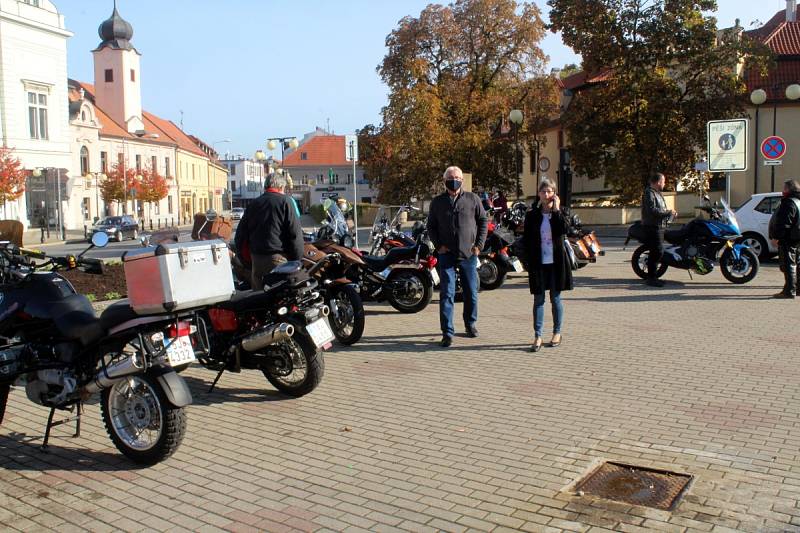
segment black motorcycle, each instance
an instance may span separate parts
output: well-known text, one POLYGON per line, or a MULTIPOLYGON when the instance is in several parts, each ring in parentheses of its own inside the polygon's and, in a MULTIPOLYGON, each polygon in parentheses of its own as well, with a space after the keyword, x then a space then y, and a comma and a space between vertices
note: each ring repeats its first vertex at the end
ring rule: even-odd
POLYGON ((126 301, 111 306, 97 318, 89 300, 76 292, 68 280, 58 274, 59 270, 80 269, 88 273, 103 274, 102 260, 82 257, 91 247, 107 245, 108 236, 97 232, 92 238, 92 246, 78 256, 55 257, 22 249, 10 243, 3 243, 0 249, 0 382, 0 423, 3 417, 11 386, 24 387, 29 400, 50 408, 43 444, 47 448, 52 428, 71 421, 76 423, 75 437, 80 436, 80 418, 85 400, 101 391, 100 409, 108 434, 120 452, 138 464, 154 464, 171 455, 182 442, 186 423, 183 407, 191 403, 191 394, 185 383, 173 370, 173 366, 195 360, 188 335, 189 327, 182 313, 166 313, 141 316, 134 313, 126 301), (56 410, 67 410, 73 415, 61 421, 53 421, 56 410))
POLYGON ((309 393, 320 383, 324 372, 324 360, 322 350, 329 348, 334 337, 326 319, 329 311, 315 281, 298 261, 291 261, 278 266, 265 276, 263 290, 238 291, 231 300, 211 306, 197 313, 197 332, 194 338, 195 352, 200 363, 207 368, 218 372, 210 390, 214 388, 225 371, 239 372, 243 369, 260 370, 274 387, 287 395, 298 397, 309 393))

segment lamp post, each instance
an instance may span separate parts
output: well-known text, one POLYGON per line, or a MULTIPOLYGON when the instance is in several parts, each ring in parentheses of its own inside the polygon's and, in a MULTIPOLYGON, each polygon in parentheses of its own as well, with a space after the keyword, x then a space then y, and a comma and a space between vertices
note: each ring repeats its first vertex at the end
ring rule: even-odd
MULTIPOLYGON (((758 116, 758 106, 767 101, 767 93, 762 89, 757 89, 751 93, 751 101, 756 107, 757 118, 758 116)), ((792 83, 787 86, 785 90, 785 96, 787 100, 792 101, 800 99, 800 84, 792 83)), ((773 123, 772 136, 777 135, 777 110, 778 98, 776 97, 773 102, 773 123)), ((771 178, 770 191, 775 191, 775 166, 771 165, 771 178)), ((772 88, 776 93, 782 84, 775 84, 772 88)), ((759 145, 756 132, 757 146, 759 145)), ((757 181, 757 169, 755 178, 757 181)))
POLYGON ((271 138, 267 140, 267 147, 271 152, 277 148, 277 143, 280 143, 281 149, 281 167, 285 166, 284 165, 284 157, 285 145, 288 141, 290 149, 295 149, 299 146, 299 142, 296 137, 280 137, 276 138, 271 138))
POLYGON ((754 187, 753 192, 754 194, 758 192, 758 185, 759 167, 758 162, 759 140, 759 112, 760 106, 766 102, 767 98, 767 93, 762 89, 756 89, 751 93, 750 98, 751 102, 755 105, 755 126, 754 161, 755 165, 754 174, 754 187))
POLYGON ((514 167, 516 178, 517 199, 521 198, 522 194, 521 180, 519 164, 520 155, 519 155, 518 132, 520 126, 523 122, 524 117, 522 111, 518 109, 514 109, 509 114, 509 119, 512 124, 514 132, 514 141, 515 145, 514 160, 514 167))

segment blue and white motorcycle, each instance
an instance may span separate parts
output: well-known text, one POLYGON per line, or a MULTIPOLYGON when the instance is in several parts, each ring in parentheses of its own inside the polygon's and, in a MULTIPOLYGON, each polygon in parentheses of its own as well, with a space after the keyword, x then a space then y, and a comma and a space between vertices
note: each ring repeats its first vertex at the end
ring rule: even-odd
MULTIPOLYGON (((709 219, 697 218, 678 229, 666 231, 664 237, 666 247, 656 275, 659 279, 669 267, 682 269, 702 275, 710 274, 718 263, 724 277, 731 282, 737 284, 744 284, 755 278, 760 267, 757 254, 749 247, 736 241, 741 238, 741 232, 734 213, 723 200, 720 206, 712 205, 706 196, 704 205, 700 209, 709 214, 709 219)), ((631 261, 634 272, 642 279, 646 279, 648 274, 647 259, 649 254, 647 245, 643 244, 634 251, 631 261)), ((641 223, 637 221, 629 228, 626 246, 631 239, 644 242, 641 223)))

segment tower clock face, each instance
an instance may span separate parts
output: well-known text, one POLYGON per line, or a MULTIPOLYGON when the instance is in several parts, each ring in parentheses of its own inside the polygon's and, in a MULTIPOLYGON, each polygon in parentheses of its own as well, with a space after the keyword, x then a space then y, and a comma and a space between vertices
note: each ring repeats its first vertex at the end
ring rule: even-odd
POLYGON ((549 170, 550 166, 550 162, 549 158, 545 157, 541 157, 539 160, 538 165, 540 171, 545 172, 549 170))

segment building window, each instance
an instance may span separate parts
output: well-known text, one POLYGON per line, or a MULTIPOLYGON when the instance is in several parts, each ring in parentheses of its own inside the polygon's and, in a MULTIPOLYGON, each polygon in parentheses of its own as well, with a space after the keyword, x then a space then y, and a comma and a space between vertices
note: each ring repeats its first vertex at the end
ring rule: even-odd
POLYGON ((135 164, 136 170, 137 172, 141 172, 142 164, 141 154, 140 156, 138 153, 135 157, 135 164))
POLYGON ((105 82, 107 83, 111 83, 114 81, 113 78, 113 69, 105 69, 105 82))
POLYGON ((173 214, 173 200, 172 196, 168 196, 167 198, 168 202, 168 214, 173 214))
POLYGON ((89 173, 89 153, 88 149, 83 145, 80 150, 80 158, 81 176, 87 176, 89 173))
POLYGON ((308 156, 307 152, 301 152, 301 160, 306 160, 308 159, 307 154, 308 156))
POLYGON ((132 69, 130 71, 130 80, 131 82, 135 82, 136 80, 135 71, 136 70, 132 69))
POLYGON ((103 173, 107 173, 108 171, 108 163, 107 159, 108 155, 106 151, 101 151, 100 156, 101 168, 101 172, 103 173))
POLYGON ((234 192, 236 191, 236 183, 235 181, 231 181, 231 191, 234 192))
POLYGON ((24 1, 22 2, 35 7, 40 7, 40 0, 21 0, 24 1))
POLYGON ((192 180, 194 181, 196 178, 195 170, 195 166, 196 165, 192 164, 192 180))
POLYGON ((30 135, 32 139, 37 139, 48 140, 48 135, 47 99, 47 94, 36 92, 28 92, 29 114, 30 135))
POLYGON ((158 168, 157 157, 152 155, 151 160, 151 170, 152 172, 157 174, 158 172, 158 168))
POLYGON ((155 213, 156 215, 160 215, 160 201, 156 202, 155 203, 155 213))
POLYGON ((81 113, 81 121, 84 122, 86 121, 86 114, 84 110, 82 110, 81 113))
POLYGON ((120 152, 119 154, 118 152, 118 164, 120 168, 124 168, 125 164, 125 162, 124 153, 120 152))
POLYGON ((171 177, 170 163, 170 159, 171 158, 167 157, 165 159, 165 173, 166 177, 171 177))

